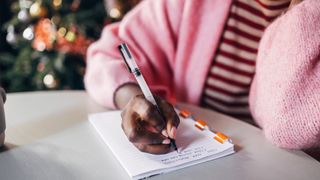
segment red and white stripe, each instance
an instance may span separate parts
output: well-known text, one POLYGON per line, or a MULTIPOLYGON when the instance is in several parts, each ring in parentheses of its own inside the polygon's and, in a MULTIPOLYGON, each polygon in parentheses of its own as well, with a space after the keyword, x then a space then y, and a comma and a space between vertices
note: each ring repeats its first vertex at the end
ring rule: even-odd
POLYGON ((248 95, 251 82, 255 72, 255 64, 259 42, 264 30, 271 22, 275 18, 281 14, 290 4, 290 0, 281 0, 277 1, 263 0, 235 0, 232 5, 222 38, 208 75, 203 93, 203 105, 224 113, 244 119, 251 118, 248 106, 248 95))

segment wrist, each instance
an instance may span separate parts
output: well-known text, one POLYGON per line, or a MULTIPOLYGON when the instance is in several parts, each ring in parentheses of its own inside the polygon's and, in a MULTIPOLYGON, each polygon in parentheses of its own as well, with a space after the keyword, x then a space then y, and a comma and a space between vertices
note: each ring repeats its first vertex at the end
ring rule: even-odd
POLYGON ((130 100, 133 97, 137 95, 143 94, 138 84, 134 83, 125 83, 117 88, 114 94, 114 103, 117 109, 123 109, 130 100))

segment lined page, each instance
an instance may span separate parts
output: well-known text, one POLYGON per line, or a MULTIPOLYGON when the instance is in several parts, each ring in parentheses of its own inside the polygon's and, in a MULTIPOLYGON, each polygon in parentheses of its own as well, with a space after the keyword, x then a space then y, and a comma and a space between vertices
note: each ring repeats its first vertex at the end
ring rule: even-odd
POLYGON ((213 139, 214 135, 212 132, 207 130, 201 131, 194 126, 194 120, 186 118, 188 119, 181 118, 180 124, 178 129, 176 141, 179 153, 175 151, 162 155, 154 155, 141 152, 132 144, 128 140, 121 128, 121 120, 120 111, 109 112, 89 115, 89 119, 91 123, 95 128, 129 175, 133 178, 137 177, 141 178, 155 174, 166 172, 202 162, 210 160, 214 157, 216 158, 233 152, 233 144, 229 143, 229 142, 222 144, 213 139))

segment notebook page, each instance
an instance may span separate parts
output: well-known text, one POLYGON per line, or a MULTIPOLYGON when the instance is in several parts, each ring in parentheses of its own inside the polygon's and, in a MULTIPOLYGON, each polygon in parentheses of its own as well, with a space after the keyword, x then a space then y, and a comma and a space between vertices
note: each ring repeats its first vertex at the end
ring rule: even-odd
POLYGON ((89 116, 90 121, 108 146, 131 177, 143 177, 158 173, 165 172, 206 161, 217 155, 224 156, 224 152, 230 150, 225 154, 229 154, 233 152, 233 144, 229 143, 221 144, 213 139, 214 134, 210 131, 201 131, 194 127, 194 121, 190 119, 182 119, 178 130, 176 142, 179 149, 179 154, 175 151, 162 155, 154 155, 141 152, 132 145, 127 139, 121 128, 121 122, 120 111, 113 111, 104 113, 94 114, 89 116))

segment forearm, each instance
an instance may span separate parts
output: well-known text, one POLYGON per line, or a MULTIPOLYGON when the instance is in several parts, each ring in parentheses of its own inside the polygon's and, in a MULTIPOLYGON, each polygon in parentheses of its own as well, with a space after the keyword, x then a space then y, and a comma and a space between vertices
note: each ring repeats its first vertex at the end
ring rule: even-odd
POLYGON ((130 100, 133 97, 140 94, 143 94, 140 88, 137 84, 132 83, 128 83, 118 88, 114 95, 115 104, 119 109, 123 109, 130 100))

